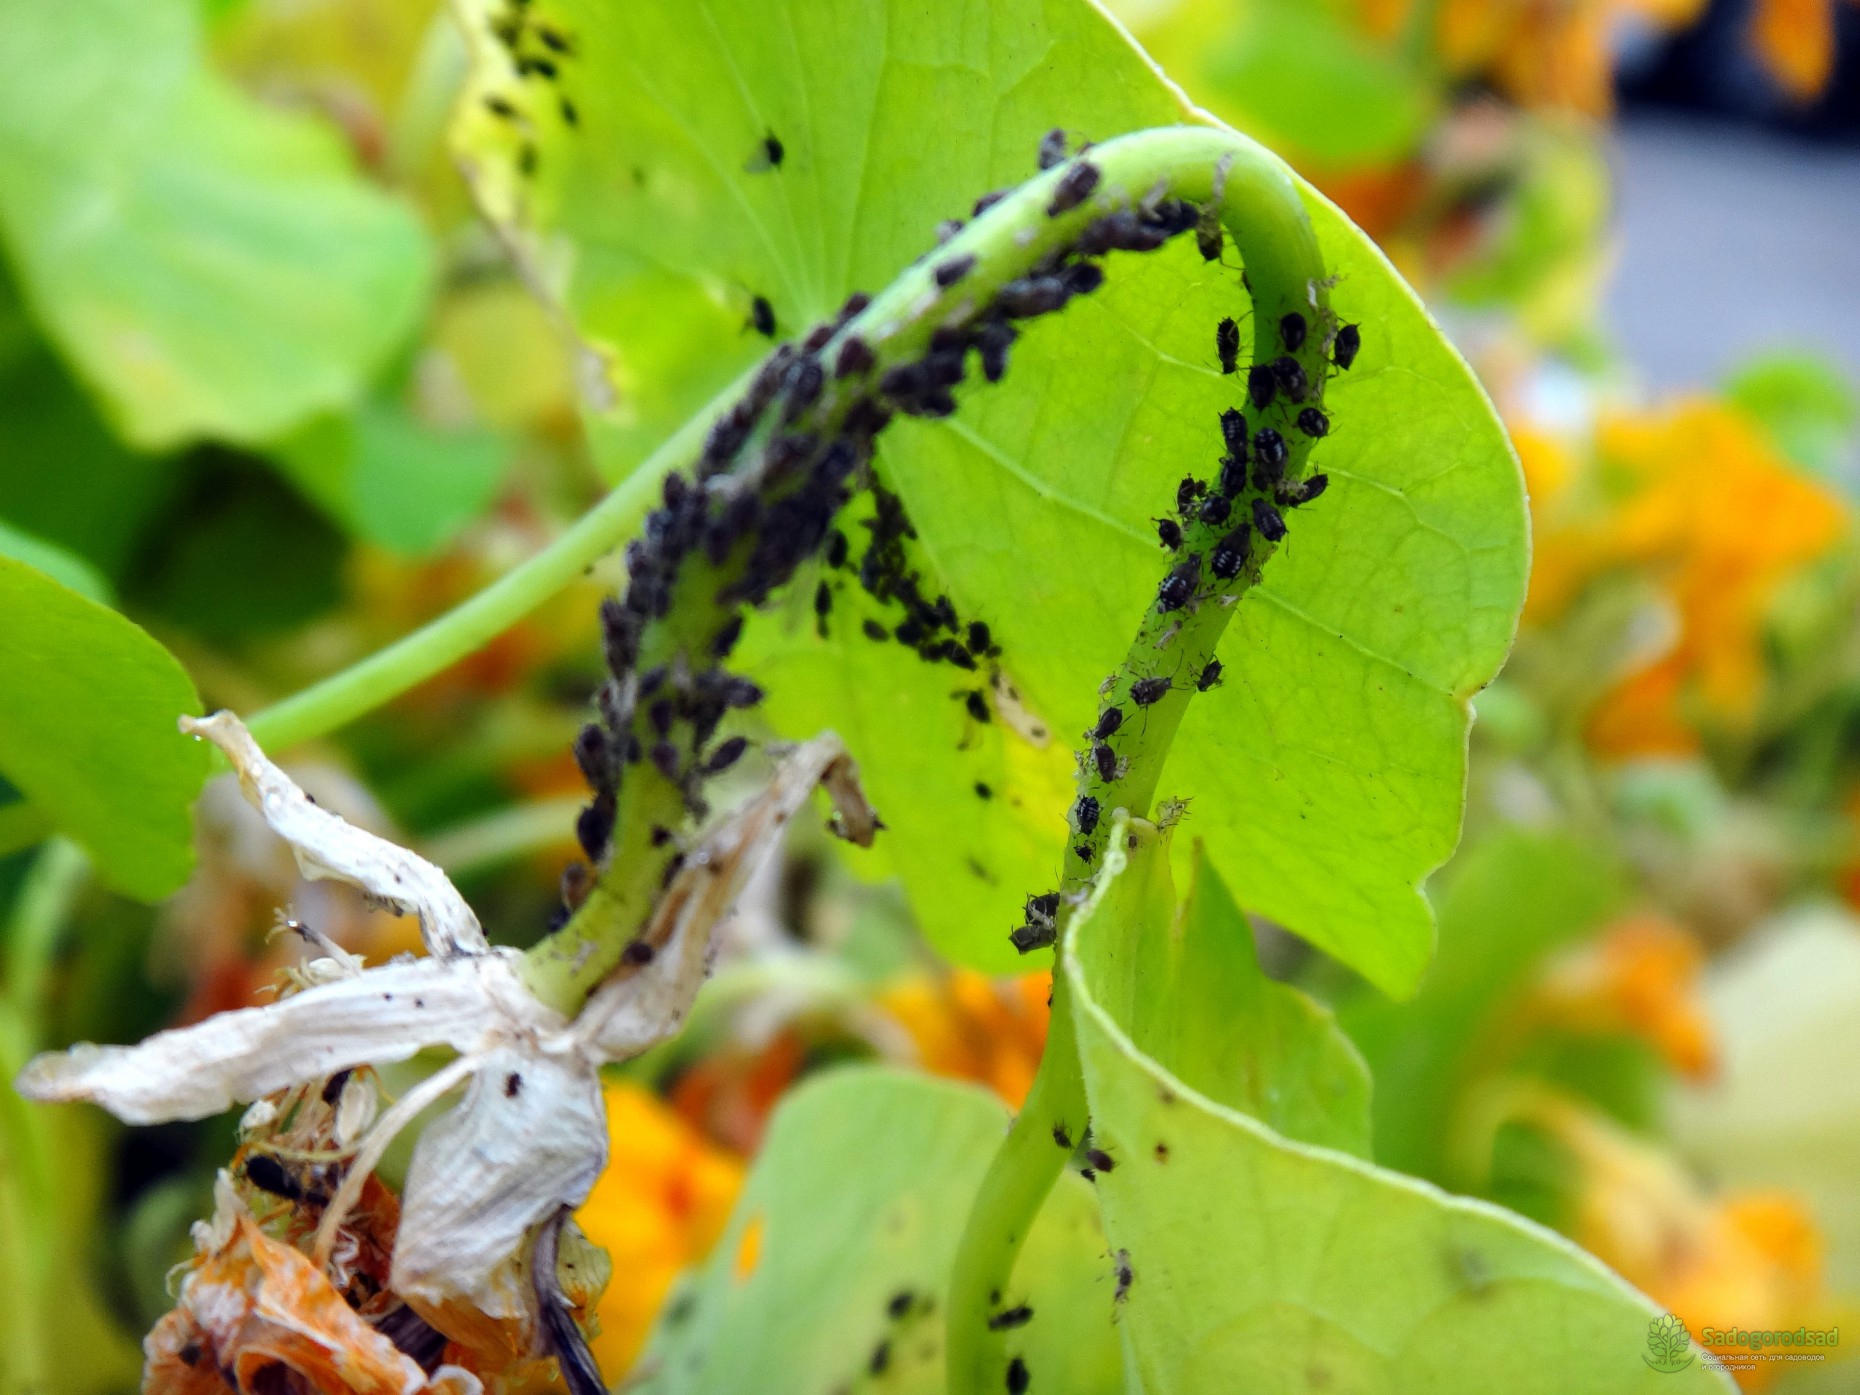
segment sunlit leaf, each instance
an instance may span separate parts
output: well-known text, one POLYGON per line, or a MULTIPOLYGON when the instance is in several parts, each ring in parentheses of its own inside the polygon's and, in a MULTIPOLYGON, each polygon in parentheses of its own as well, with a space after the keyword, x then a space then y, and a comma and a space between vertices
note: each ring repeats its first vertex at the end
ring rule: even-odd
MULTIPOLYGON (((746 328, 752 294, 767 295, 786 333, 831 313, 849 290, 880 286, 927 247, 937 220, 964 214, 977 194, 1031 174, 1039 135, 1056 125, 1088 138, 1192 119, 1177 95, 1099 12, 1068 0, 1018 0, 981 11, 907 5, 843 7, 731 0, 705 24, 651 5, 618 11, 590 0, 538 0, 515 43, 530 71, 515 77, 489 5, 476 10, 477 86, 456 134, 482 192, 611 369, 619 405, 599 423, 619 469, 764 347, 746 328), (767 135, 782 142, 781 165, 766 162, 767 135)), ((894 836, 889 854, 943 951, 982 968, 1014 965, 1005 937, 1024 896, 1055 876, 1071 746, 1154 589, 1162 558, 1150 526, 1184 472, 1209 469, 1218 451, 1217 413, 1241 395, 1214 358, 1214 322, 1247 306, 1235 273, 1180 246, 1146 258, 1112 257, 1108 289, 1063 317, 1030 326, 1003 388, 976 393, 948 423, 899 422, 882 443, 878 472, 909 506, 930 585, 994 628, 1006 678, 1052 741, 1047 748, 966 716, 967 676, 867 642, 852 587, 823 645, 807 616, 791 616, 782 662, 763 649, 775 721, 792 734, 830 725, 850 736, 894 836)), ((1191 708, 1163 792, 1194 796, 1192 828, 1242 903, 1294 928, 1395 992, 1411 987, 1427 957, 1432 924, 1416 884, 1449 853, 1457 833, 1468 696, 1489 678, 1509 642, 1523 587, 1525 518, 1518 473, 1496 420, 1469 372, 1373 246, 1315 193, 1307 196, 1344 318, 1364 323, 1362 357, 1329 390, 1336 432, 1313 457, 1334 483, 1234 619, 1225 686, 1191 708)))
MULTIPOLYGON (((947 1278, 964 1213, 1008 1121, 1000 1104, 979 1090, 887 1070, 840 1071, 804 1086, 783 1102, 727 1230, 710 1260, 668 1305, 639 1370, 652 1373, 642 1391, 815 1395, 844 1387, 929 1394, 944 1391, 943 1330, 947 1278)), ((1087 1395, 1124 1389, 1108 1286, 1098 1277, 1104 1242, 1089 1189, 1075 1177, 1056 1191, 1031 1234, 1005 1307, 1027 1303, 1034 1317, 1014 1333, 1013 1347, 1046 1376, 1048 1388, 1087 1395)))
MULTIPOLYGON (((1096 1144, 1120 1161, 1097 1179, 1108 1243, 1129 1275, 1120 1321, 1146 1395, 1247 1389, 1353 1392, 1461 1391, 1600 1392, 1730 1389, 1696 1362, 1678 1374, 1655 1372, 1641 1360, 1657 1307, 1558 1236, 1484 1203, 1448 1197, 1434 1188, 1331 1150, 1296 1143, 1197 1090, 1150 1054, 1150 1033, 1132 1032, 1105 1004, 1127 997, 1134 963, 1105 956, 1107 917, 1125 902, 1113 884, 1103 902, 1075 921, 1066 960, 1096 1144)), ((1167 924, 1151 923, 1143 931, 1150 939, 1167 933, 1167 924)))
POLYGON ((185 882, 193 861, 190 807, 208 768, 206 748, 177 731, 177 717, 201 710, 191 680, 170 654, 138 627, 114 612, 66 588, 31 566, 0 556, 0 726, 0 772, 92 855, 104 880, 126 894, 150 900, 166 895, 185 882))
POLYGON ((315 121, 260 107, 202 65, 194 7, 185 0, 96 0, 55 11, 27 0, 5 0, 0 17, 0 224, 28 303, 128 440, 155 448, 200 436, 262 441, 314 413, 350 403, 415 321, 425 298, 429 252, 411 212, 358 178, 335 133, 315 121))

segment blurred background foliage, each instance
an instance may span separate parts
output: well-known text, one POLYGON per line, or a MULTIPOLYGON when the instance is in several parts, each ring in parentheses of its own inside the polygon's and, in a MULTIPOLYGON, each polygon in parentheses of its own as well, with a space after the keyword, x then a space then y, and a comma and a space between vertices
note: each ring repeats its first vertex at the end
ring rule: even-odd
MULTIPOLYGON (((1376 1160, 1521 1211, 1572 1236, 1693 1325, 1816 1326, 1849 1316, 1860 1293, 1860 551, 1853 527, 1860 409, 1847 368, 1779 343, 1721 381, 1653 398, 1603 310, 1616 247, 1610 129, 1624 101, 1847 144, 1860 132, 1860 9, 1831 0, 1117 0, 1116 14, 1201 105, 1274 145, 1374 235, 1467 350, 1512 429, 1531 490, 1536 562, 1522 634, 1505 676, 1479 697, 1465 841, 1434 882, 1440 953, 1418 997, 1395 1005, 1269 923, 1256 926, 1266 968, 1328 999, 1373 1068, 1376 1160)), ((71 9, 0 0, 0 556, 121 612, 177 655, 205 706, 255 711, 368 653, 471 594, 563 529, 639 451, 628 404, 591 400, 587 366, 475 208, 445 142, 465 49, 435 0, 95 0, 71 9)), ((1045 1035, 1045 978, 991 980, 933 959, 896 888, 856 883, 824 839, 801 830, 731 923, 725 960, 687 1033, 611 1081, 613 1164, 580 1219, 615 1260, 598 1351, 611 1378, 627 1371, 674 1282, 717 1238, 778 1100, 823 1064, 875 1056, 1024 1096, 1045 1035)), ((415 946, 413 928, 298 870, 222 777, 198 803, 194 867, 97 868, 0 781, 0 1071, 82 1037, 116 1042, 261 999, 288 958, 275 924, 293 914, 373 960, 415 946)), ((580 783, 568 747, 599 674, 594 604, 613 579, 602 569, 455 667, 337 735, 285 753, 292 773, 328 808, 419 847, 451 873, 501 940, 524 944, 543 931, 570 855, 580 783)), ((230 1120, 128 1132, 93 1110, 32 1110, 0 1090, 0 1374, 8 1390, 123 1391, 233 1135, 230 1120)), ((663 369, 682 360, 678 325, 643 320, 633 352, 663 369)), ((1860 1375, 1839 1363, 1789 1376, 1792 1389, 1860 1389, 1860 1375)))

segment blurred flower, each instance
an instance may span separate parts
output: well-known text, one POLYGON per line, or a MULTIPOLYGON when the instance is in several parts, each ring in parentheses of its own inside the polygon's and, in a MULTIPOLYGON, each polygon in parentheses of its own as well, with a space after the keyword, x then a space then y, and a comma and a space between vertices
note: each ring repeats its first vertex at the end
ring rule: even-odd
POLYGON ((943 976, 909 978, 882 993, 879 1004, 899 1020, 916 1044, 922 1066, 931 1073, 986 1084, 1014 1109, 1024 1102, 1043 1051, 1049 1017, 1050 973, 1040 972, 994 981, 972 970, 958 969, 943 976))
POLYGON ((1593 749, 1610 756, 1689 754, 1698 748, 1698 718, 1738 724, 1750 717, 1763 686, 1762 634, 1767 611, 1779 587, 1791 574, 1834 544, 1846 528, 1846 508, 1830 490, 1795 470, 1742 413, 1699 397, 1656 412, 1605 419, 1598 432, 1599 467, 1585 480, 1565 446, 1526 427, 1516 433, 1532 496, 1537 551, 1526 618, 1541 623, 1556 618, 1589 582, 1606 573, 1630 569, 1648 578, 1668 598, 1678 621, 1677 641, 1663 655, 1624 678, 1594 711, 1587 731, 1593 749))
POLYGON ((1834 0, 1754 0, 1750 15, 1748 35, 1752 50, 1769 74, 1792 100, 1806 103, 1825 91, 1834 71, 1836 56, 1834 0))
POLYGON ((737 1157, 710 1144, 677 1113, 649 1092, 629 1083, 614 1083, 605 1089, 609 1139, 609 1166, 576 1216, 586 1236, 609 1253, 615 1275, 597 1309, 600 1328, 592 1346, 609 1380, 617 1378, 632 1366, 678 1273, 703 1258, 722 1231, 743 1181, 744 1165, 737 1157))
POLYGON ((743 1154, 753 1153, 758 1147, 776 1103, 801 1072, 807 1052, 800 1034, 791 1028, 782 1028, 761 1045, 733 1042, 722 1043, 681 1072, 671 1092, 672 1106, 693 1128, 743 1154))
POLYGON ((1648 1041, 1676 1072, 1694 1081, 1710 1077, 1716 1069, 1716 1052, 1711 1025, 1701 997, 1703 955, 1697 940, 1683 927, 1658 915, 1642 914, 1621 918, 1599 938, 1555 959, 1529 994, 1525 1016, 1578 1031, 1627 1033, 1648 1041))
MULTIPOLYGON (((1789 1193, 1773 1191, 1709 1195, 1669 1155, 1633 1137, 1592 1110, 1561 1097, 1535 1098, 1517 1117, 1543 1128, 1573 1153, 1579 1173, 1574 1239, 1659 1303, 1679 1315, 1695 1335, 1703 1326, 1781 1329, 1814 1324, 1831 1309, 1823 1283, 1822 1238, 1802 1203, 1789 1193)), ((1737 1376, 1747 1390, 1764 1387, 1779 1367, 1763 1365, 1737 1376)))

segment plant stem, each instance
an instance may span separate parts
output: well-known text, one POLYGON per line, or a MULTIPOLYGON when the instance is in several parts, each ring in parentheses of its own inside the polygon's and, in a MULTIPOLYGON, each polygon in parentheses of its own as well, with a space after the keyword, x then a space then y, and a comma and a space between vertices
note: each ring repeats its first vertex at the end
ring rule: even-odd
MULTIPOLYGON (((1092 160, 1110 165, 1114 149, 1120 177, 1136 189, 1163 183, 1171 195, 1214 208, 1241 253, 1252 301, 1255 364, 1269 363, 1285 354, 1280 318, 1295 311, 1308 323, 1308 336, 1295 354, 1310 386, 1297 403, 1316 406, 1329 368, 1330 325, 1325 267, 1297 187, 1284 164, 1261 147, 1228 131, 1187 129, 1139 134, 1093 150, 1092 160)), ((1079 795, 1064 861, 1059 952, 1079 894, 1088 888, 1120 807, 1138 817, 1148 815, 1172 739, 1235 607, 1275 548, 1255 535, 1248 563, 1231 579, 1208 581, 1209 549, 1244 518, 1244 508, 1210 525, 1187 509, 1178 558, 1201 557, 1194 601, 1171 609, 1153 603, 1147 610, 1123 664, 1105 686, 1105 708, 1118 707, 1123 723, 1103 740, 1117 763, 1111 780, 1102 778, 1092 758, 1080 761, 1079 795)), ((1006 1366, 1006 1339, 987 1322, 1009 1293, 1015 1262, 1045 1198, 1071 1153, 1054 1143, 1056 1126, 1074 1141, 1082 1140, 1088 1108, 1063 976, 1057 973, 1048 1041, 1029 1097, 982 1182, 954 1263, 948 1306, 947 1379, 951 1395, 979 1395, 1000 1389, 1006 1366)), ((1249 410, 1253 427, 1268 425, 1281 432, 1289 452, 1285 478, 1299 479, 1310 442, 1291 423, 1300 409, 1280 394, 1262 411, 1246 406, 1243 376, 1237 382, 1235 407, 1249 410)), ((1235 498, 1242 507, 1264 494, 1256 490, 1235 498)))
POLYGON ((256 740, 271 754, 326 734, 390 701, 484 645, 552 597, 598 559, 634 534, 654 499, 662 476, 693 455, 714 413, 707 408, 672 436, 589 512, 537 554, 450 611, 366 659, 256 714, 246 722, 256 740))

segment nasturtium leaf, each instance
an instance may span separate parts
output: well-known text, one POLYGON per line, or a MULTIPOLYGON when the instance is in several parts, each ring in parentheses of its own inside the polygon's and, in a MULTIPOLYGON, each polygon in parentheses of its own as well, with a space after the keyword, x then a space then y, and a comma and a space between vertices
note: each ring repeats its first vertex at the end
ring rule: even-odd
POLYGON ((488 505, 510 461, 509 444, 497 434, 474 426, 442 431, 420 421, 396 403, 371 400, 347 415, 321 417, 279 443, 273 454, 285 472, 346 531, 403 555, 422 556, 447 544, 488 505))
POLYGON ((1250 926, 1199 847, 1192 856, 1193 883, 1178 902, 1171 874, 1168 839, 1146 823, 1128 825, 1127 864, 1095 910, 1087 947, 1105 1010, 1141 1040, 1161 1065, 1212 1099, 1249 1114, 1289 1137, 1367 1157, 1370 1152, 1370 1078, 1361 1058, 1326 1010, 1295 987, 1268 980, 1259 967, 1250 926))
POLYGON ((1410 156, 1426 134, 1439 102, 1432 81, 1393 44, 1368 34, 1356 6, 1327 4, 1319 0, 1193 0, 1159 7, 1142 0, 1118 0, 1107 7, 1129 24, 1138 39, 1188 91, 1189 97, 1300 163, 1332 170, 1392 164, 1410 156))
POLYGON ((1398 1005, 1365 991, 1339 1007, 1339 1019, 1368 1060, 1374 1078, 1375 1158, 1383 1165, 1437 1181, 1448 1181, 1448 1140, 1461 1084, 1531 971, 1553 949, 1599 927, 1623 903, 1628 891, 1622 868, 1594 847, 1567 833, 1501 827, 1493 830, 1457 858, 1438 893, 1439 951, 1423 988, 1411 1002, 1398 1005))
MULTIPOLYGON (((475 73, 455 136, 481 193, 608 367, 619 405, 595 423, 617 472, 766 346, 747 328, 752 295, 768 296, 784 333, 799 333, 856 289, 877 289, 930 246, 937 221, 965 214, 976 195, 1031 175, 1039 136, 1055 125, 1089 138, 1201 119, 1101 12, 1077 0, 1009 0, 984 8, 727 0, 702 24, 661 7, 544 0, 525 7, 515 50, 528 60, 544 26, 571 46, 551 77, 515 75, 500 5, 472 6, 475 73), (768 134, 783 144, 779 167, 764 159, 768 134)), ((908 505, 926 587, 990 626, 1026 719, 995 709, 990 734, 964 729, 971 675, 897 654, 855 656, 865 617, 851 586, 824 642, 807 622, 762 626, 758 668, 784 731, 845 730, 894 836, 889 850, 930 936, 953 958, 998 971, 1018 962, 1005 939, 1025 897, 1056 878, 1067 798, 1056 764, 1094 717, 1096 694, 1151 600, 1163 562, 1151 526, 1185 473, 1209 471, 1219 452, 1218 411, 1240 401, 1237 380, 1219 375, 1212 329, 1248 306, 1235 267, 1205 264, 1182 244, 1148 257, 1112 256, 1106 290, 1025 332, 1001 387, 965 391, 959 415, 943 423, 897 422, 881 443, 877 473, 908 505), (1051 737, 1045 752, 1023 734, 1037 724, 1051 737)), ((1301 933, 1390 991, 1411 990, 1431 948, 1431 915, 1417 885, 1453 848, 1463 787, 1468 697, 1490 678, 1508 646, 1525 584, 1527 527, 1519 473, 1496 418, 1470 373, 1375 247, 1322 197, 1305 191, 1342 318, 1363 323, 1362 356, 1328 390, 1334 433, 1313 455, 1332 482, 1238 612, 1223 650, 1226 684, 1190 708, 1162 792, 1193 797, 1192 828, 1240 901, 1301 933)))
POLYGON ((423 231, 409 209, 360 178, 334 130, 308 118, 260 107, 204 65, 194 6, 187 0, 88 0, 74 8, 3 0, 0 17, 0 230, 29 305, 127 440, 152 449, 204 436, 256 443, 357 398, 373 373, 413 326, 425 300, 430 258, 423 231))
MULTIPOLYGON (((1120 1323, 1145 1395, 1194 1395, 1217 1390, 1324 1390, 1338 1395, 1476 1391, 1583 1393, 1729 1390, 1729 1384, 1696 1363, 1675 1375, 1651 1370, 1641 1358, 1659 1309, 1582 1251, 1552 1233, 1487 1203, 1449 1197, 1433 1187, 1332 1150, 1292 1141, 1202 1092, 1164 1066, 1106 1004, 1132 994, 1119 980, 1141 970, 1100 953, 1116 894, 1114 882, 1074 924, 1065 957, 1095 1143, 1120 1161, 1096 1179, 1108 1244, 1129 1272, 1120 1323)), ((1112 849, 1101 877, 1116 877, 1124 852, 1112 849)), ((1166 923, 1147 926, 1150 937, 1168 933, 1166 923)))
MULTIPOLYGON (((850 1067, 805 1085, 784 1099, 727 1229, 710 1259, 667 1304, 641 1367, 641 1392, 794 1395, 867 1388, 937 1395, 945 1389, 943 1338, 948 1272, 969 1203, 1008 1124, 1005 1108, 979 1090, 888 1070, 850 1067)), ((1042 1375, 1041 1388, 1090 1395, 1123 1391, 1103 1242, 1090 1189, 1074 1176, 1055 1190, 1030 1235, 1004 1308, 1027 1303, 1034 1316, 1011 1334, 1010 1347, 1042 1375)))
POLYGON ((177 717, 200 712, 199 699, 184 669, 162 646, 121 615, 66 588, 31 566, 0 555, 0 722, 0 773, 92 855, 104 880, 124 894, 154 901, 183 884, 193 864, 191 805, 209 768, 206 748, 178 732, 177 717))
POLYGON ((0 555, 33 567, 60 584, 86 598, 106 606, 113 604, 113 591, 107 579, 82 557, 0 520, 0 555))

